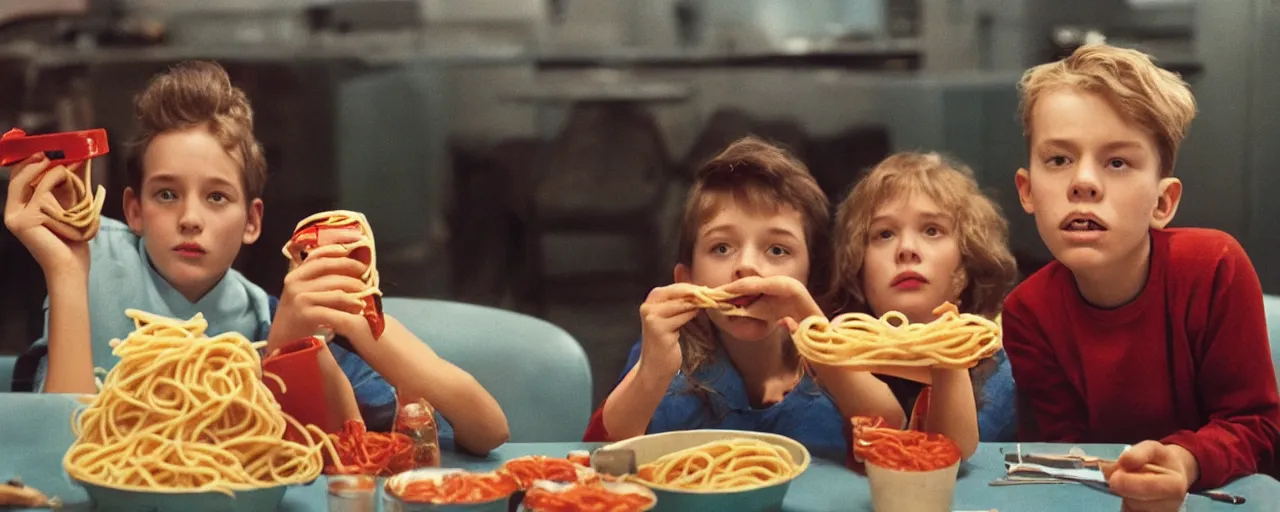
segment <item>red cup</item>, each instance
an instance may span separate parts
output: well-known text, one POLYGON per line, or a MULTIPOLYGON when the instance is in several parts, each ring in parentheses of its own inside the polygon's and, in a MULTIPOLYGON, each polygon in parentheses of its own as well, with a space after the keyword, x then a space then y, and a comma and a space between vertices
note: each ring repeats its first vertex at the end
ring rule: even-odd
MULTIPOLYGON (((318 354, 324 343, 315 337, 308 337, 289 343, 263 361, 263 372, 277 375, 286 387, 281 389, 275 379, 265 378, 264 382, 272 393, 284 412, 303 425, 314 425, 327 432, 333 432, 337 430, 330 424, 331 416, 325 393, 324 382, 318 360, 318 354)), ((286 430, 285 439, 302 443, 302 434, 291 425, 286 430)))

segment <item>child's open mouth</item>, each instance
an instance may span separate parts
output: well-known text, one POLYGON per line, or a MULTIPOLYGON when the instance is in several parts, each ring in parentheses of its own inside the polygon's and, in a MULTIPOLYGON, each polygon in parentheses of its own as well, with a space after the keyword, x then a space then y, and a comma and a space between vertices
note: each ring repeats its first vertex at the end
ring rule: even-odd
POLYGON ((1060 226, 1060 230, 1069 231, 1082 232, 1089 231, 1106 231, 1107 227, 1096 217, 1090 214, 1079 213, 1068 216, 1060 226))
POLYGON ((763 297, 763 293, 754 295, 742 296, 727 300, 726 302, 740 309, 745 309, 763 297))
POLYGON ((1069 231, 1099 231, 1106 230, 1101 225, 1094 221, 1088 220, 1076 220, 1067 224, 1063 229, 1069 231))

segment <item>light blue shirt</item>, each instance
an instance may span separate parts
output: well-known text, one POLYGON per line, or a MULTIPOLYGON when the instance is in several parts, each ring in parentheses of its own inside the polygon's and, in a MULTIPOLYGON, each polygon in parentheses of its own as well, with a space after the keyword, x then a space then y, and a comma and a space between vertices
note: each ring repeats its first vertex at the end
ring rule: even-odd
MULTIPOLYGON (((234 269, 229 269, 221 280, 203 297, 195 303, 189 301, 154 269, 142 239, 131 231, 125 223, 102 217, 98 235, 90 241, 89 312, 94 367, 110 371, 120 360, 112 352, 110 340, 123 338, 135 330, 134 322, 124 314, 126 309, 137 309, 162 316, 185 320, 201 312, 208 323, 206 334, 212 336, 236 331, 256 341, 267 339, 277 300, 234 269)), ((330 349, 352 386, 363 418, 371 431, 391 430, 396 411, 396 396, 394 388, 356 354, 331 344, 330 349)), ((34 384, 35 391, 42 391, 47 370, 47 357, 41 357, 34 384)), ((453 434, 451 426, 437 414, 441 437, 452 443, 453 434)), ((47 345, 49 300, 44 303, 45 334, 32 345, 47 345)))
MULTIPOLYGON (((90 260, 89 285, 88 289, 91 345, 94 367, 109 370, 120 361, 112 352, 110 340, 124 338, 135 329, 133 321, 125 315, 125 309, 136 309, 171 318, 187 319, 200 312, 208 322, 207 335, 214 336, 228 332, 238 332, 254 340, 266 340, 271 320, 268 294, 234 269, 229 269, 222 279, 203 297, 195 303, 190 302, 158 273, 151 264, 143 240, 118 220, 102 217, 98 235, 89 242, 90 260)), ((35 389, 42 390, 47 369, 47 358, 43 358, 37 371, 35 389)), ((49 303, 47 297, 44 305, 45 333, 34 345, 47 345, 49 303)))

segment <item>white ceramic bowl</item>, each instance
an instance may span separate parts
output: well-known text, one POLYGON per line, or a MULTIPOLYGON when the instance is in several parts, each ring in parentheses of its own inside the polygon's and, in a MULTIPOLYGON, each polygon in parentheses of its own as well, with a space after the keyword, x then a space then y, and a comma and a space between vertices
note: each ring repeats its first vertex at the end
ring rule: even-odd
POLYGON ((629 449, 635 452, 637 465, 643 465, 664 455, 711 442, 742 438, 755 439, 779 446, 789 451, 798 467, 796 475, 791 478, 768 486, 736 491, 700 490, 674 490, 653 488, 658 499, 654 512, 701 510, 711 511, 760 512, 780 510, 791 482, 808 468, 811 458, 807 449, 800 443, 784 436, 758 432, 727 430, 689 430, 646 435, 611 444, 601 449, 629 449))

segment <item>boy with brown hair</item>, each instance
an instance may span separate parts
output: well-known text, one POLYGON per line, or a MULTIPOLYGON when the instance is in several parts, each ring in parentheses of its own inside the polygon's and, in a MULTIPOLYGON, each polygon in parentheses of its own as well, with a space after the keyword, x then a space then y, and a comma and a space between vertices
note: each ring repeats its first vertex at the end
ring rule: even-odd
POLYGON ((108 342, 125 336, 136 328, 123 311, 130 308, 184 320, 200 312, 208 322, 208 335, 235 332, 274 344, 312 334, 321 324, 330 325, 363 349, 360 355, 333 346, 319 352, 328 397, 341 404, 332 423, 363 419, 371 430, 389 430, 396 411, 394 384, 407 396, 428 398, 448 423, 441 423, 442 435, 468 451, 485 453, 508 438, 506 419, 497 403, 471 375, 444 360, 389 315, 387 333, 374 345, 365 322, 343 321, 350 314, 322 299, 344 285, 344 277, 361 274, 362 264, 350 258, 317 258, 285 279, 284 300, 279 302, 231 267, 242 246, 256 242, 260 234, 267 169, 263 151, 254 134, 252 107, 243 91, 232 84, 226 71, 216 63, 190 60, 155 76, 134 103, 140 136, 132 142, 124 197, 125 223, 103 217, 97 236, 84 243, 55 235, 48 212, 65 184, 64 172, 56 168, 41 179, 50 162, 41 154, 27 159, 12 175, 5 212, 6 225, 34 256, 44 272, 49 293, 45 336, 35 343, 29 357, 41 359, 34 386, 46 392, 96 393, 95 368, 111 369, 118 361, 108 342), (26 190, 39 178, 39 189, 26 190))
POLYGON ((103 217, 97 236, 88 241, 73 241, 57 236, 46 223, 34 222, 42 204, 62 186, 45 179, 34 193, 16 194, 50 167, 44 155, 32 156, 13 171, 5 214, 7 226, 33 255, 45 273, 48 292, 46 334, 33 345, 32 356, 38 358, 47 353, 36 373, 35 388, 47 392, 96 393, 95 368, 111 369, 118 361, 108 342, 123 337, 134 330, 133 321, 125 316, 124 309, 133 308, 183 320, 201 312, 208 321, 210 336, 230 331, 265 340, 271 317, 268 295, 230 267, 242 245, 255 242, 260 235, 263 206, 261 195, 266 179, 266 162, 253 133, 252 111, 243 92, 233 86, 222 67, 209 62, 186 62, 154 77, 134 103, 140 136, 130 144, 124 205, 126 223, 103 217))
POLYGON ((1243 248, 1228 234, 1208 228, 1165 228, 1173 218, 1182 195, 1182 183, 1172 175, 1178 149, 1195 114, 1195 102, 1187 84, 1140 52, 1101 45, 1084 46, 1063 60, 1029 69, 1020 82, 1022 120, 1032 162, 1016 173, 1015 182, 1025 212, 1034 215, 1039 233, 1056 259, 1018 286, 1004 302, 1004 340, 1020 396, 1023 440, 1082 443, 1137 443, 1105 471, 1112 490, 1132 509, 1176 509, 1189 489, 1215 488, 1243 475, 1275 471, 1280 414, 1259 281, 1243 248), (1148 463, 1170 471, 1144 471, 1148 463))
POLYGON ((822 386, 809 373, 791 341, 784 319, 822 314, 805 286, 827 286, 831 253, 829 202, 804 164, 784 150, 751 136, 735 142, 698 170, 685 206, 673 284, 654 289, 639 309, 643 339, 634 346, 619 383, 592 418, 583 439, 587 441, 619 440, 649 433, 708 428, 737 429, 785 435, 804 444, 815 455, 843 461, 848 451, 846 418, 861 415, 880 416, 901 425, 905 414, 886 385, 867 372, 817 369, 822 386), (734 296, 732 312, 700 309, 690 298, 703 287, 716 288, 734 296))

